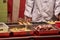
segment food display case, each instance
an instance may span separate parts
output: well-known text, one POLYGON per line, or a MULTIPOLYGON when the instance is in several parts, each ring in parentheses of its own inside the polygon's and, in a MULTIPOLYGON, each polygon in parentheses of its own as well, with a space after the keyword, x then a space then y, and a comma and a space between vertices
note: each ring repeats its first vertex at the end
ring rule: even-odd
POLYGON ((51 24, 44 22, 32 22, 27 24, 27 22, 23 23, 25 22, 22 23, 20 22, 18 23, 7 23, 8 27, 9 25, 9 30, 12 34, 13 32, 13 36, 27 36, 28 35, 33 36, 31 35, 35 36, 46 35, 55 35, 56 33, 56 36, 59 32, 58 28, 54 25, 56 24, 51 24), (22 24, 22 25, 21 26, 21 24, 22 24))
POLYGON ((10 34, 12 34, 12 36, 21 36, 19 37, 24 36, 32 36, 33 35, 35 30, 30 26, 32 25, 21 25, 18 23, 6 23, 9 27, 10 34))
POLYGON ((9 37, 9 32, 10 34, 9 30, 9 27, 5 24, 6 23, 0 22, 0 37, 9 37))
MULTIPOLYGON (((1 38, 0 39, 23 39, 24 38, 24 39, 29 39, 29 38, 49 38, 49 37, 60 37, 60 35, 58 35, 60 31, 59 31, 59 29, 55 26, 55 24, 50 24, 45 22, 30 22, 31 23, 27 22, 27 25, 26 22, 25 23, 23 22, 23 24, 21 24, 21 22, 18 22, 18 23, 5 23, 5 25, 7 25, 6 29, 7 29, 7 32, 4 32, 4 34, 2 33, 2 35, 1 35, 1 33, 0 33, 1 38), (2 37, 2 35, 5 35, 5 37, 4 36, 2 37), (5 34, 5 33, 7 33, 5 34), (8 33, 8 34, 7 34, 8 33), (7 36, 8 35, 8 36, 7 36), (7 36, 7 37, 6 36, 7 36)), ((1 25, 1 26, 3 26, 1 25)), ((4 24, 4 23, 3 23, 4 24)), ((4 26, 5 27, 5 26, 4 26)), ((5 29, 5 28, 4 28, 5 29)))
POLYGON ((55 24, 51 24, 44 22, 32 22, 33 24, 34 29, 36 30, 35 33, 40 36, 41 35, 54 35, 59 33, 59 31, 57 27, 56 28, 55 24))

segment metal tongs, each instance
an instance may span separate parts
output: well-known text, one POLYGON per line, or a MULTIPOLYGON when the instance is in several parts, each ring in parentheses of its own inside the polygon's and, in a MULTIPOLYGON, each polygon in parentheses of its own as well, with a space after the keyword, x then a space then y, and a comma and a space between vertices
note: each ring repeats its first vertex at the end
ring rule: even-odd
POLYGON ((33 26, 34 32, 34 34, 37 34, 35 35, 39 34, 39 30, 38 30, 34 27, 33 26))

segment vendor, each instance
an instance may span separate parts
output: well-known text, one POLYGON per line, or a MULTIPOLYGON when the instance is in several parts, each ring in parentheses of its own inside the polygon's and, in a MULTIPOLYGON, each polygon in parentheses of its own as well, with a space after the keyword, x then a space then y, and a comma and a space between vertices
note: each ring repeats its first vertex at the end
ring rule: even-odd
MULTIPOLYGON (((25 11, 24 15, 25 15, 27 21, 31 21, 32 20, 34 22, 44 22, 52 20, 53 15, 55 15, 57 19, 58 14, 60 11, 60 0, 26 0, 25 11)), ((59 18, 59 20, 60 20, 60 19, 59 18)))

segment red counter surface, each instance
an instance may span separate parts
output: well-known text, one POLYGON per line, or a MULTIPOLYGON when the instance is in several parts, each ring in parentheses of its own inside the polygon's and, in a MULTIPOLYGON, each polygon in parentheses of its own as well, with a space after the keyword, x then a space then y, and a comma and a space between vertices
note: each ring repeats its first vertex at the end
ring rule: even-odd
POLYGON ((13 40, 13 39, 17 40, 21 39, 22 40, 60 40, 60 35, 51 35, 49 36, 32 36, 20 37, 14 37, 4 38, 0 38, 0 39, 5 40, 13 40))

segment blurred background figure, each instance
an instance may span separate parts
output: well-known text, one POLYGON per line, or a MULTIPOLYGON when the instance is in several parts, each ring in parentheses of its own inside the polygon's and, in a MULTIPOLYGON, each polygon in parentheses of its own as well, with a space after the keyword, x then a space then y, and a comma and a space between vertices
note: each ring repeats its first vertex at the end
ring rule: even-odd
POLYGON ((7 4, 8 8, 8 22, 18 22, 16 21, 20 18, 24 18, 24 14, 25 4, 25 0, 8 0, 7 4))

